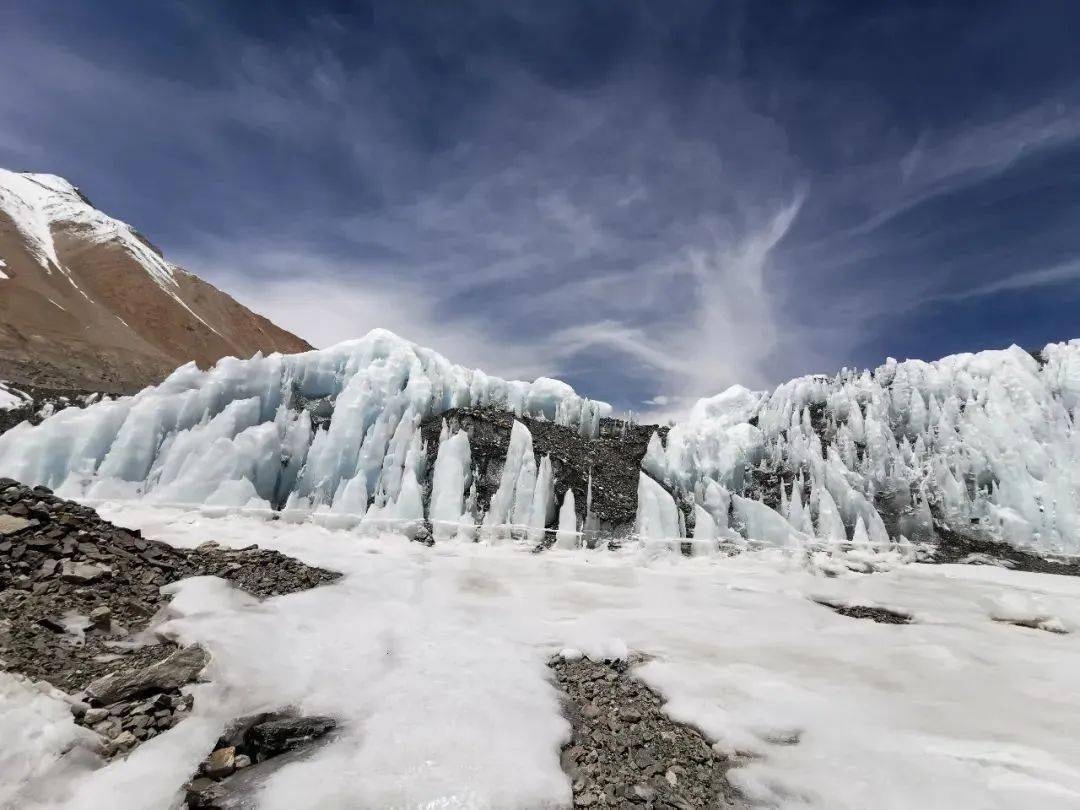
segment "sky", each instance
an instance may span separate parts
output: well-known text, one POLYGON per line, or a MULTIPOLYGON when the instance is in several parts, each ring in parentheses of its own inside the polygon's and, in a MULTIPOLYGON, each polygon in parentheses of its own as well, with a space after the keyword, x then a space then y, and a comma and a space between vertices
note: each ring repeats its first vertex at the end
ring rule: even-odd
POLYGON ((1074 47, 1080 8, 1071 2, 622 2, 587 0, 334 3, 9 2, 0 5, 0 167, 66 176, 103 210, 139 228, 173 260, 320 347, 384 326, 466 365, 512 377, 556 376, 622 410, 677 413, 694 399, 739 383, 759 389, 797 375, 1018 344, 1027 349, 1080 335, 1080 48, 1074 47))

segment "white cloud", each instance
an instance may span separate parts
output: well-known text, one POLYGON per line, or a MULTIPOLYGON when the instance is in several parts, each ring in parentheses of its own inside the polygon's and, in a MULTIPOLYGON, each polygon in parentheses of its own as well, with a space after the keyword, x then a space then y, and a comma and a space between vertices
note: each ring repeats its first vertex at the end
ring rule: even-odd
POLYGON ((1037 270, 1017 273, 983 284, 957 291, 933 295, 928 299, 935 301, 960 301, 1007 292, 1013 292, 1063 284, 1080 280, 1080 259, 1037 270))
POLYGON ((539 376, 557 376, 558 359, 540 347, 501 340, 486 328, 481 314, 467 310, 450 317, 438 310, 439 296, 428 287, 408 279, 387 279, 377 270, 287 249, 258 249, 253 246, 206 242, 208 253, 185 255, 179 262, 226 290, 244 305, 320 348, 362 336, 374 328, 385 328, 413 342, 435 349, 455 363, 484 370, 503 377, 533 379, 539 376))

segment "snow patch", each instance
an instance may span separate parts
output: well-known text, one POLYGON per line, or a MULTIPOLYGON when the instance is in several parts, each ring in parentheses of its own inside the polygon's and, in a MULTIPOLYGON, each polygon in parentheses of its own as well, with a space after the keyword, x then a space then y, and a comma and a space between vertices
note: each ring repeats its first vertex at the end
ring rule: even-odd
POLYGON ((6 411, 24 407, 28 404, 32 403, 32 399, 25 393, 11 386, 11 384, 4 381, 0 380, 0 411, 6 411))
POLYGON ((667 714, 696 726, 722 751, 751 754, 728 776, 763 805, 839 810, 1037 807, 1064 810, 1080 803, 1079 700, 1074 689, 1080 650, 1073 637, 1023 631, 991 620, 982 605, 1009 594, 1036 597, 1055 611, 1080 601, 1080 581, 1071 578, 960 566, 908 566, 873 576, 815 577, 794 554, 775 549, 728 558, 652 559, 638 551, 547 551, 540 557, 514 545, 448 544, 430 549, 390 534, 378 537, 239 517, 211 521, 190 513, 131 505, 105 508, 108 518, 188 548, 211 536, 228 547, 258 543, 347 574, 332 585, 255 604, 217 579, 178 582, 167 633, 206 644, 213 656, 209 683, 198 686, 194 718, 105 769, 62 779, 81 808, 122 806, 136 790, 144 807, 169 807, 176 787, 195 767, 225 722, 238 715, 294 702, 302 712, 331 714, 342 721, 342 734, 302 763, 279 771, 254 798, 259 807, 354 806, 519 808, 568 805, 569 785, 559 766, 559 748, 569 732, 545 667, 551 655, 626 658, 632 651, 647 657, 635 672, 664 697, 667 714), (855 621, 811 603, 811 596, 839 604, 885 604, 916 618, 907 626, 855 621))

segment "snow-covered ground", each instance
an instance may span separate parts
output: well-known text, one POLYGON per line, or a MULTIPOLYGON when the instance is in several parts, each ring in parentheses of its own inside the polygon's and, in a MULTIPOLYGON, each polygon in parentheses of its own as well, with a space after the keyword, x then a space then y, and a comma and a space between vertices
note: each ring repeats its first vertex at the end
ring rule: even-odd
POLYGON ((24 407, 32 400, 25 394, 6 381, 0 380, 0 411, 5 411, 24 407))
POLYGON ((751 756, 730 775, 747 793, 769 805, 836 809, 1080 808, 1080 634, 1057 634, 993 620, 1042 618, 1067 630, 1080 630, 1080 580, 987 567, 902 565, 883 573, 825 578, 806 571, 795 556, 777 549, 724 558, 685 558, 643 551, 550 550, 537 556, 522 546, 445 542, 429 548, 393 535, 371 536, 249 517, 209 518, 192 511, 118 505, 101 507, 104 517, 177 545, 256 543, 347 574, 333 585, 259 603, 213 578, 193 579, 174 585, 173 617, 163 629, 211 650, 210 682, 198 686, 193 718, 104 768, 55 754, 81 734, 57 699, 39 695, 8 676, 0 676, 0 738, 22 744, 0 747, 0 806, 168 807, 229 718, 286 704, 342 719, 343 731, 332 743, 276 773, 260 794, 260 808, 450 807, 565 807, 572 795, 559 765, 559 746, 568 733, 545 661, 567 647, 598 657, 638 652, 651 658, 637 673, 665 697, 672 717, 698 725, 721 749, 751 756), (886 607, 913 614, 910 625, 887 625, 841 616, 811 599, 886 607))

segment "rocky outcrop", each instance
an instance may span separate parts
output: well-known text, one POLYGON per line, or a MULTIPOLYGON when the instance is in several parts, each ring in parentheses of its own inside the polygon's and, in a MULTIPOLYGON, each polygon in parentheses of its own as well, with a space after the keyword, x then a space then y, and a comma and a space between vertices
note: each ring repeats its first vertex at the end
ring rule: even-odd
MULTIPOLYGON (((434 417, 421 424, 422 435, 427 447, 429 477, 437 453, 442 422, 446 422, 451 431, 464 430, 469 436, 479 512, 486 512, 498 487, 514 421, 521 421, 530 431, 537 461, 550 454, 556 502, 561 504, 568 488, 573 491, 579 522, 584 523, 587 508, 595 522, 595 528, 600 537, 622 537, 632 530, 636 516, 638 479, 641 462, 652 434, 658 431, 663 435, 667 428, 651 425, 639 425, 611 418, 600 419, 600 435, 596 438, 586 438, 572 428, 526 416, 518 417, 508 411, 491 408, 456 408, 434 417)), ((554 520, 548 528, 556 528, 554 520)), ((430 478, 426 489, 430 493, 430 478)))

